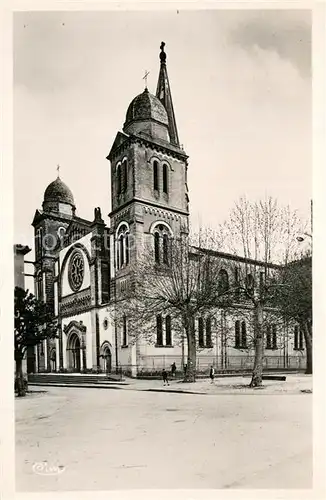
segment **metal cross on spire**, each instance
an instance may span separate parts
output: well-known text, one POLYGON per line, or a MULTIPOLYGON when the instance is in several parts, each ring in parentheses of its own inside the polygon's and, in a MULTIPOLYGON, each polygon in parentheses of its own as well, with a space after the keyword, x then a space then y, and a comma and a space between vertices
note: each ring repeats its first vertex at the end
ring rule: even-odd
POLYGON ((147 88, 147 78, 150 73, 149 71, 145 70, 145 74, 143 78, 144 81, 145 79, 145 88, 147 88))
POLYGON ((60 177, 60 168, 61 168, 59 164, 57 164, 57 168, 56 169, 58 173, 57 175, 59 179, 60 177))

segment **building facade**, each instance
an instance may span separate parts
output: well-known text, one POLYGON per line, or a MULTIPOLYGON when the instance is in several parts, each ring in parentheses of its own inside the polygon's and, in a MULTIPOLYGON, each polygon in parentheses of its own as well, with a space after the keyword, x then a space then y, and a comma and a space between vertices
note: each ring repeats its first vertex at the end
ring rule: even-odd
MULTIPOLYGON (((189 200, 187 179, 188 156, 180 144, 167 71, 166 54, 162 42, 160 56, 160 66, 156 95, 151 94, 147 88, 130 102, 122 131, 118 131, 107 158, 111 165, 111 207, 109 228, 104 222, 99 208, 95 208, 93 221, 77 217, 73 194, 59 177, 45 189, 42 209, 36 211, 33 222, 35 234, 35 288, 37 297, 50 305, 58 322, 59 334, 57 339, 45 342, 36 349, 34 372, 112 372, 121 370, 134 376, 144 373, 159 371, 175 362, 179 370, 183 369, 187 354, 185 343, 174 330, 174 319, 168 316, 158 320, 158 331, 153 333, 155 342, 129 342, 127 317, 117 318, 115 303, 130 284, 131 266, 141 258, 146 240, 152 238, 155 256, 164 260, 167 239, 189 233, 189 200)), ((198 370, 204 372, 211 363, 218 369, 245 369, 252 366, 253 352, 248 341, 252 335, 252 311, 248 305, 239 303, 239 311, 228 315, 222 311, 216 311, 208 317, 197 318, 198 370)), ((294 326, 282 325, 277 321, 267 333, 266 358, 269 368, 304 368, 303 340, 294 326)), ((224 280, 235 280, 235 269, 243 264, 241 258, 216 252, 216 257, 225 261, 224 280)))

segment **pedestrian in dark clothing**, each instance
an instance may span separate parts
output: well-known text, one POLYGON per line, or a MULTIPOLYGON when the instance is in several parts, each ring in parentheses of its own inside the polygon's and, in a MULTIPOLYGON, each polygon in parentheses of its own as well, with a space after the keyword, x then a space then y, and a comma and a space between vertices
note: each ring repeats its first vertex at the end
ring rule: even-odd
POLYGON ((176 365, 174 361, 173 364, 171 366, 171 374, 172 378, 175 377, 176 371, 176 365))
POLYGON ((165 385, 169 385, 168 379, 168 375, 165 369, 162 370, 162 374, 163 384, 165 385))
POLYGON ((210 371, 210 375, 211 383, 214 383, 215 370, 213 366, 211 366, 210 371))
POLYGON ((184 367, 184 376, 186 376, 187 372, 187 364, 185 364, 184 367))

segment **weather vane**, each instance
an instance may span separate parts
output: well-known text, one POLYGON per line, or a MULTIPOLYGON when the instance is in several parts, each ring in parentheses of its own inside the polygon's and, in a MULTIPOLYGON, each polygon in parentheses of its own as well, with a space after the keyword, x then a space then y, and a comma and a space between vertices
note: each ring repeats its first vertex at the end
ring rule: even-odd
POLYGON ((145 69, 145 74, 143 78, 144 81, 145 79, 145 88, 147 88, 147 78, 150 72, 146 70, 145 69))

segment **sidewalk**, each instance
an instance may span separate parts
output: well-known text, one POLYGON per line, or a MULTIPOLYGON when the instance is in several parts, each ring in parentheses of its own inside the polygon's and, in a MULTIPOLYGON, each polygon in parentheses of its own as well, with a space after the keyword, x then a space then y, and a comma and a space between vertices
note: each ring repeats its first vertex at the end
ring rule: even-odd
POLYGON ((215 378, 213 385, 209 378, 204 379, 200 379, 194 383, 185 383, 179 380, 173 380, 169 381, 170 386, 163 386, 163 382, 159 380, 126 379, 127 384, 122 388, 125 390, 153 391, 166 392, 195 393, 212 395, 217 394, 255 394, 259 393, 264 394, 301 394, 301 391, 312 391, 313 385, 313 379, 311 375, 295 374, 285 374, 286 378, 286 382, 276 381, 263 381, 263 386, 260 388, 249 388, 250 377, 238 376, 215 378))
POLYGON ((44 388, 52 386, 76 388, 80 389, 85 388, 142 391, 180 393, 191 394, 214 395, 247 394, 245 395, 262 394, 268 395, 273 394, 303 394, 312 392, 313 384, 313 379, 311 375, 284 373, 286 380, 285 382, 279 381, 267 380, 263 381, 263 386, 256 388, 249 388, 250 376, 235 376, 215 378, 213 385, 209 378, 200 379, 193 383, 185 383, 180 380, 173 380, 169 381, 169 386, 164 386, 162 380, 153 379, 153 380, 136 379, 126 377, 121 383, 112 381, 106 383, 94 384, 89 383, 67 384, 62 383, 54 384, 49 384, 29 383, 30 388, 41 386, 44 388))

